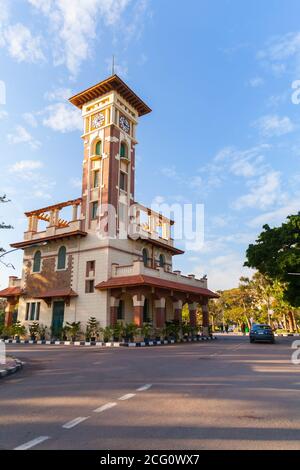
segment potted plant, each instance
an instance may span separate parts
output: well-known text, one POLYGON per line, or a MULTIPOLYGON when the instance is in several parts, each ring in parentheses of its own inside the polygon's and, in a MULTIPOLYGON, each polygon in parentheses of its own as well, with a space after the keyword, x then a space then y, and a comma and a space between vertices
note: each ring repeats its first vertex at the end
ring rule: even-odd
POLYGON ((80 331, 80 327, 81 323, 80 321, 76 322, 71 322, 73 323, 66 322, 66 329, 67 333, 71 339, 71 341, 75 342, 80 331))
POLYGON ((34 341, 36 340, 39 333, 39 323, 37 322, 33 322, 33 323, 29 325, 28 329, 29 329, 30 338, 33 342, 34 341))
POLYGON ((110 342, 112 338, 113 334, 113 328, 110 326, 106 326, 108 327, 102 328, 100 330, 103 336, 103 341, 106 342, 110 342))
POLYGON ((138 329, 138 326, 134 323, 129 323, 125 325, 124 332, 124 340, 127 342, 133 342, 134 338, 134 337, 137 333, 138 329))
POLYGON ((12 333, 15 339, 18 340, 21 338, 19 337, 25 336, 26 332, 26 329, 24 325, 23 326, 19 320, 12 325, 11 330, 12 328, 12 333))
POLYGON ((2 330, 2 334, 1 335, 4 340, 6 340, 12 337, 13 335, 13 333, 12 326, 4 326, 2 330))
POLYGON ((95 317, 90 317, 87 323, 86 328, 86 341, 89 341, 94 342, 98 339, 99 335, 100 328, 99 327, 99 323, 95 317))
POLYGON ((122 337, 124 333, 124 328, 122 323, 121 322, 117 322, 115 326, 113 328, 113 338, 115 342, 121 341, 122 337))
POLYGON ((40 325, 39 328, 39 337, 41 341, 45 341, 46 338, 47 326, 40 325))
POLYGON ((144 342, 149 342, 151 336, 152 326, 152 325, 148 323, 144 323, 141 329, 141 333, 144 338, 144 342))

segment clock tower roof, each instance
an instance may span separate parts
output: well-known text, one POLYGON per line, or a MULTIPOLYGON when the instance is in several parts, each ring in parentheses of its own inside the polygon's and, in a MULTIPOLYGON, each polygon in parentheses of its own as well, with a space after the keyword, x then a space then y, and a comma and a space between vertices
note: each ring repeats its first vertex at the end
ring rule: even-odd
POLYGON ((139 116, 145 115, 151 112, 151 109, 146 105, 142 99, 137 96, 119 76, 115 74, 101 82, 73 96, 69 100, 73 105, 81 109, 83 105, 94 99, 98 98, 107 93, 113 91, 117 91, 131 106, 137 110, 139 116))

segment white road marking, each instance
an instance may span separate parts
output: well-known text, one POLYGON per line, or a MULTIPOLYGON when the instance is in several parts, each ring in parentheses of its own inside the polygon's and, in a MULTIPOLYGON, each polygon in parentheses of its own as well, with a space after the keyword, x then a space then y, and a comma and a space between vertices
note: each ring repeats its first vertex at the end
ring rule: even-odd
POLYGON ((139 392, 145 391, 151 388, 152 386, 152 384, 146 384, 146 385, 139 387, 141 388, 135 389, 139 392))
POLYGON ((84 421, 88 419, 90 417, 79 417, 69 422, 65 423, 62 427, 66 429, 70 429, 74 427, 84 421))
POLYGON ((112 408, 116 406, 118 404, 115 402, 111 402, 109 403, 108 403, 94 410, 94 412, 99 413, 100 413, 107 410, 112 408))
POLYGON ((125 395, 124 395, 118 399, 120 400, 118 401, 123 401, 128 400, 134 397, 135 396, 137 395, 134 393, 129 393, 125 395))
POLYGON ((49 439, 51 437, 47 436, 41 436, 28 442, 15 448, 14 450, 27 450, 49 439))

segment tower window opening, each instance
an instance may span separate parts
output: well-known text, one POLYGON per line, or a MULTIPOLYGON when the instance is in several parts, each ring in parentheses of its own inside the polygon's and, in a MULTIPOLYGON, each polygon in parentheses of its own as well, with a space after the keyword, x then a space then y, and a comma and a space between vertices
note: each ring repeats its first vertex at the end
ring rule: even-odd
POLYGON ((122 171, 120 173, 120 189, 124 191, 127 191, 127 174, 122 171))
POLYGON ((95 149, 95 153, 98 157, 99 156, 102 154, 102 143, 103 142, 99 141, 96 144, 95 149))
POLYGON ((128 150, 127 146, 123 141, 121 144, 120 153, 120 157, 123 158, 128 158, 128 150))

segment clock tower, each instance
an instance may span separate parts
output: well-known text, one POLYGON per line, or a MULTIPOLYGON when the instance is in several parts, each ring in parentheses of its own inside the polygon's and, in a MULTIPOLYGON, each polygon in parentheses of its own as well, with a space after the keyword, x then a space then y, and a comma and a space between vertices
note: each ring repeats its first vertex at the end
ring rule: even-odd
POLYGON ((113 231, 117 233, 123 227, 127 225, 128 208, 134 202, 135 182, 135 161, 136 131, 139 117, 151 112, 151 110, 116 74, 107 79, 70 98, 71 103, 81 109, 84 123, 84 132, 82 137, 84 144, 83 176, 82 181, 82 217, 84 221, 86 231, 95 231, 100 225, 100 230, 106 232, 113 228, 107 226, 107 215, 108 207, 114 211, 113 218, 108 220, 116 221, 113 231), (101 224, 102 219, 106 221, 104 225, 101 224))

